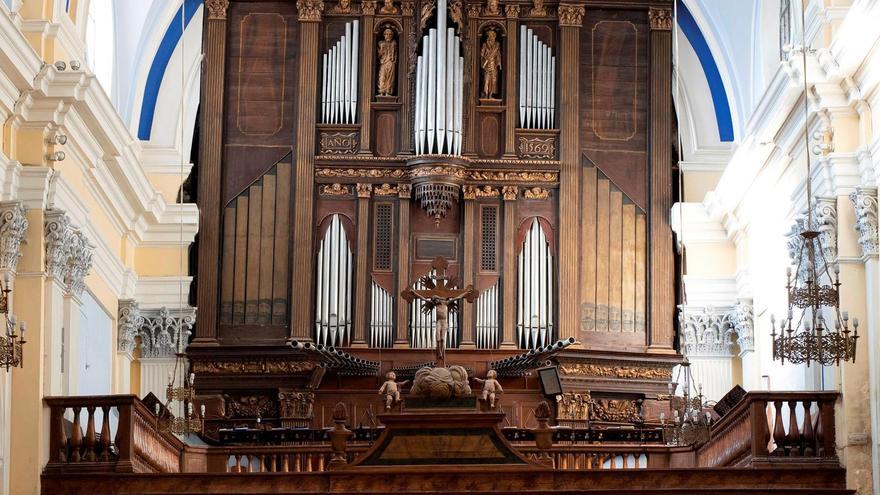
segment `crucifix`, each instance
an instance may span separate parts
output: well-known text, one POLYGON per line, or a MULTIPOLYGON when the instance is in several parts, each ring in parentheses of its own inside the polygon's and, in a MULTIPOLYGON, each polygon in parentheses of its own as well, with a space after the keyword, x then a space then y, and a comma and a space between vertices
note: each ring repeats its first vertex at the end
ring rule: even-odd
POLYGON ((445 354, 446 336, 448 329, 448 313, 457 311, 459 307, 459 301, 463 299, 473 304, 478 295, 472 284, 462 289, 457 287, 459 282, 454 278, 450 278, 446 273, 448 266, 447 260, 441 256, 434 259, 432 263, 433 272, 423 276, 418 280, 425 289, 417 289, 410 287, 401 293, 401 297, 408 302, 412 302, 416 299, 423 301, 422 312, 427 313, 436 310, 435 336, 436 340, 436 354, 439 367, 445 367, 445 354))

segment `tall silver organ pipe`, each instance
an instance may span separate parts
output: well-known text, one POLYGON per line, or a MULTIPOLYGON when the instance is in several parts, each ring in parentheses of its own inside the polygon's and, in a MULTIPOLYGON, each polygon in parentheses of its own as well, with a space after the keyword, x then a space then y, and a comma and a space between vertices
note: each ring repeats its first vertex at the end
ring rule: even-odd
POLYGON ((553 259, 549 243, 537 217, 533 220, 523 243, 518 262, 517 311, 517 340, 520 347, 530 349, 548 345, 553 339, 554 288, 553 275, 553 259))
POLYGON ((393 299, 390 293, 373 281, 371 288, 370 344, 372 348, 389 348, 393 346, 393 299))
POLYGON ((358 79, 359 69, 358 65, 359 43, 359 21, 355 20, 345 24, 345 33, 323 56, 323 62, 321 96, 321 114, 323 123, 338 124, 352 124, 356 123, 358 95, 358 79))
POLYGON ((493 349, 498 348, 500 341, 499 293, 499 283, 497 282, 493 286, 488 289, 483 291, 474 303, 476 310, 476 347, 482 349, 493 349))
MULTIPOLYGON (((410 348, 434 348, 436 341, 436 310, 433 310, 428 313, 423 312, 423 304, 421 300, 415 299, 410 305, 410 348)), ((457 348, 459 343, 459 321, 457 312, 449 312, 448 321, 448 326, 446 338, 446 344, 447 348, 457 348)), ((414 287, 417 291, 427 289, 419 280, 414 287)), ((433 271, 430 274, 435 275, 433 271)))
POLYGON ((447 0, 439 0, 437 11, 437 27, 429 29, 422 39, 421 54, 417 57, 416 82, 416 100, 414 134, 416 154, 445 154, 460 155, 462 142, 463 70, 464 66, 460 38, 455 33, 455 27, 447 27, 447 0))
POLYGON ((550 47, 540 41, 533 31, 525 26, 520 26, 520 74, 519 101, 520 127, 532 129, 551 129, 555 127, 555 103, 556 59, 550 47))
POLYGON ((328 346, 343 346, 348 345, 351 333, 353 269, 352 254, 348 239, 338 214, 333 214, 330 224, 320 244, 317 259, 316 310, 316 343, 328 346))

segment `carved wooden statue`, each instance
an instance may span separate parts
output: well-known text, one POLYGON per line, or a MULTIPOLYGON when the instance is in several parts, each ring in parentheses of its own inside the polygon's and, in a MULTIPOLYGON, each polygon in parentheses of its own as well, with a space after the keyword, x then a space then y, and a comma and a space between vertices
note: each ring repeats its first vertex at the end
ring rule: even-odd
POLYGON ((483 385, 480 400, 488 403, 490 409, 495 409, 497 395, 498 396, 503 393, 503 389, 497 379, 497 371, 490 369, 487 373, 487 377, 485 380, 475 377, 474 380, 483 385))
POLYGON ((381 96, 389 96, 393 95, 396 76, 397 62, 397 43, 394 39, 394 31, 387 27, 383 32, 383 40, 378 43, 378 57, 379 67, 378 72, 377 93, 381 96))
POLYGON ((332 11, 335 13, 351 13, 352 10, 351 5, 351 0, 339 0, 339 1, 332 11))
POLYGON ((431 263, 437 275, 425 275, 419 280, 426 289, 417 289, 409 288, 401 293, 401 297, 408 302, 418 299, 424 302, 422 311, 426 313, 436 310, 436 326, 435 331, 437 360, 440 367, 445 367, 445 346, 449 312, 457 310, 459 300, 464 299, 471 303, 479 296, 472 284, 462 289, 455 288, 457 281, 446 276, 446 270, 449 263, 442 257, 438 257, 431 263))
POLYGON ((398 14, 398 9, 394 5, 393 0, 384 0, 383 6, 381 7, 380 12, 382 14, 398 14))
POLYGON ((496 16, 500 15, 499 0, 488 0, 486 6, 484 10, 484 15, 489 16, 496 16))
POLYGON ((533 0, 533 7, 530 12, 530 15, 534 17, 543 17, 547 16, 547 11, 544 5, 544 0, 533 0))
POLYGON ((386 375, 386 379, 379 391, 379 395, 384 395, 385 407, 386 410, 391 410, 393 406, 401 401, 400 387, 404 386, 409 381, 405 381, 398 384, 396 381, 396 373, 390 370, 386 375))
POLYGON ((482 98, 487 99, 493 99, 499 92, 499 77, 502 66, 501 57, 501 45, 496 41, 497 33, 493 30, 489 30, 486 39, 481 50, 481 67, 483 78, 482 98))

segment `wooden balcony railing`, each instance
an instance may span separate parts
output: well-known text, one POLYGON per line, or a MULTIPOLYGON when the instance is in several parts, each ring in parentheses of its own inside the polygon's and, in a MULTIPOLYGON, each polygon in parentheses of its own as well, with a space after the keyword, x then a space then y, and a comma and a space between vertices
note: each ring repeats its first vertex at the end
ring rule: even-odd
POLYGON ((44 400, 50 411, 50 456, 46 471, 71 471, 155 473, 168 473, 179 472, 185 444, 172 434, 159 432, 156 418, 142 402, 135 395, 52 397, 44 400))
POLYGON ((697 467, 751 466, 781 462, 792 463, 819 464, 826 463, 837 466, 838 462, 835 449, 834 406, 839 394, 835 392, 751 392, 713 427, 711 440, 697 449, 696 456, 697 467))
MULTIPOLYGON (((253 473, 276 472, 292 473, 323 472, 328 470, 331 456, 331 448, 329 444, 323 445, 312 445, 252 446, 213 447, 208 450, 207 471, 221 473, 253 473)), ((368 445, 354 445, 349 447, 346 453, 349 463, 368 449, 368 445)))

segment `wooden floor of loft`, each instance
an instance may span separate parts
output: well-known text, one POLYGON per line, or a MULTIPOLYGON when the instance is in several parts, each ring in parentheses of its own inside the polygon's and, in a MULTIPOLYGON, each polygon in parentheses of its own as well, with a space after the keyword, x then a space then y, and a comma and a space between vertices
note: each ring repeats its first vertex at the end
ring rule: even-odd
POLYGON ((779 494, 822 495, 852 494, 856 492, 845 489, 845 471, 840 468, 796 468, 792 467, 738 468, 651 469, 634 471, 603 471, 581 472, 549 471, 526 471, 499 466, 451 467, 431 467, 414 468, 374 468, 355 472, 218 474, 45 474, 42 479, 42 494, 47 495, 108 495, 139 494, 143 495, 190 494, 230 495, 235 494, 359 494, 382 493, 410 494, 441 493, 448 495, 479 492, 494 494, 533 493, 611 495, 642 494, 669 495, 686 493, 692 495, 768 495, 779 494))

